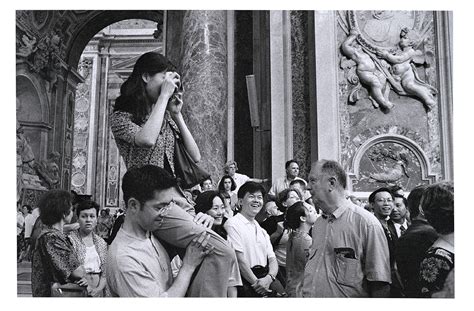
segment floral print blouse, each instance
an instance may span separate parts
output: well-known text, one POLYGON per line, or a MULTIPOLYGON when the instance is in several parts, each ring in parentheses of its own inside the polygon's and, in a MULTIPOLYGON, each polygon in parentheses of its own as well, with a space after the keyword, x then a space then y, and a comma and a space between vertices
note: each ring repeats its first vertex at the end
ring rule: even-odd
POLYGON ((60 231, 49 226, 44 225, 40 234, 37 240, 35 249, 33 252, 31 281, 32 283, 32 293, 33 297, 51 297, 51 287, 52 283, 58 283, 63 284, 67 283, 70 275, 74 271, 81 265, 69 239, 60 231))
MULTIPOLYGON (((101 277, 106 277, 107 250, 107 243, 99 236, 93 232, 92 234, 93 243, 95 247, 100 259, 100 267, 101 277)), ((78 230, 73 230, 75 231, 70 232, 68 236, 70 240, 77 255, 78 259, 81 264, 84 264, 85 260, 86 252, 86 246, 82 239, 78 230)))
POLYGON ((454 254, 442 248, 437 247, 428 249, 425 257, 420 264, 419 283, 420 281, 420 291, 421 297, 427 298, 431 297, 434 293, 442 290, 448 275, 454 267, 454 254))
MULTIPOLYGON (((174 174, 174 157, 175 135, 171 127, 173 127, 179 134, 179 130, 176 124, 172 119, 168 111, 165 112, 163 123, 160 133, 154 146, 150 148, 142 147, 138 147, 135 143, 135 136, 140 130, 143 124, 137 124, 132 121, 132 114, 124 111, 113 111, 110 116, 110 120, 111 129, 115 139, 120 154, 123 158, 127 169, 133 167, 140 167, 149 164, 155 165, 164 168, 165 156, 174 174)), ((144 122, 148 119, 148 116, 144 122)))

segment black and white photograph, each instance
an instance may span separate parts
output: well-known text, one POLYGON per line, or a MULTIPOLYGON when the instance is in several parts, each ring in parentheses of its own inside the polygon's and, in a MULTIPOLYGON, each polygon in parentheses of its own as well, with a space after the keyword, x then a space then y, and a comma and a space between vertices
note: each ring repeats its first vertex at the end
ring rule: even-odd
MULTIPOLYGON (((459 76, 454 65, 469 67, 472 49, 454 44, 471 36, 458 31, 463 9, 425 2, 413 8, 402 1, 394 7, 377 5, 319 7, 318 3, 232 7, 191 4, 175 6, 147 2, 146 8, 105 5, 100 9, 65 9, 63 4, 9 9, 9 42, 15 37, 15 71, 6 73, 9 107, 16 94, 16 174, 8 178, 8 206, 16 193, 16 243, 10 230, 5 235, 16 252, 16 270, 12 260, 2 265, 13 273, 7 283, 15 303, 34 306, 35 297, 84 298, 114 306, 131 297, 174 298, 201 298, 175 300, 182 309, 192 301, 216 307, 228 301, 205 298, 237 298, 235 308, 267 305, 258 298, 270 298, 269 309, 305 307, 305 298, 365 298, 345 300, 340 307, 382 305, 444 308, 468 294, 470 285, 459 282, 469 267, 464 265, 455 270, 454 159, 465 154, 472 143, 468 127, 461 128, 453 113, 461 106, 469 106, 473 99, 455 95, 454 89, 468 92, 470 76, 459 76), (16 279, 16 295, 11 283, 16 279)), ((459 185, 470 181, 463 178, 470 163, 456 162, 456 179, 459 185)), ((455 242, 465 261, 470 243, 459 242, 458 234, 455 242)), ((319 299, 308 302, 328 307, 336 300, 319 299)), ((159 308, 175 308, 172 303, 153 300, 159 308)), ((13 127, 13 109, 5 117, 13 127)), ((4 58, 12 59, 12 47, 4 58)), ((12 140, 11 131, 4 138, 12 140)), ((456 221, 457 231, 463 223, 456 221)))

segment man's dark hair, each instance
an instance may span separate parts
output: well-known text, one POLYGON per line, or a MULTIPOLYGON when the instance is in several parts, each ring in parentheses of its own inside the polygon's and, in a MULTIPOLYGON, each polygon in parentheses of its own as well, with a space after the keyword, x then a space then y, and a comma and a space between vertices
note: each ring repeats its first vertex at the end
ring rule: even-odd
MULTIPOLYGON (((96 210, 96 216, 98 215, 100 207, 97 203, 91 200, 83 200, 78 203, 76 207, 76 215, 79 217, 81 211, 86 210, 93 208, 96 210)), ((106 210, 102 210, 106 213, 107 215, 107 211, 106 210)))
POLYGON ((294 159, 292 159, 287 161, 286 161, 285 165, 285 169, 287 169, 291 164, 292 163, 296 163, 299 167, 299 163, 294 159))
POLYGON ((423 193, 420 204, 427 220, 439 234, 446 234, 454 232, 454 183, 445 181, 433 184, 428 186, 423 193))
POLYGON ((421 198, 425 189, 426 189, 426 185, 419 185, 412 189, 409 194, 407 200, 407 207, 410 213, 410 217, 412 220, 418 216, 420 212, 419 209, 421 198))
POLYGON ((199 184, 201 187, 202 188, 204 184, 204 182, 208 180, 211 181, 211 185, 212 183, 212 178, 210 177, 208 178, 207 178, 200 182, 200 184, 199 184))
POLYGON ((394 197, 392 193, 389 189, 385 187, 381 187, 374 191, 370 194, 368 199, 369 203, 374 203, 375 201, 375 197, 377 193, 384 192, 388 192, 391 196, 393 200, 394 197))
POLYGON ((154 197, 154 192, 171 188, 178 187, 177 180, 164 169, 153 165, 144 165, 146 166, 130 168, 123 177, 122 184, 123 196, 126 206, 127 206, 129 199, 133 197, 139 201, 142 205, 147 201, 154 197))
POLYGON ((393 200, 395 200, 395 198, 402 198, 404 204, 407 209, 408 206, 408 202, 406 198, 402 195, 396 193, 392 193, 393 200))
POLYGON ((342 167, 338 162, 331 160, 322 160, 321 169, 321 173, 327 175, 331 176, 335 176, 340 186, 344 189, 346 189, 347 185, 347 180, 346 173, 342 167))
POLYGON ((260 191, 262 194, 263 195, 266 193, 265 188, 259 183, 249 181, 245 183, 239 188, 237 195, 239 199, 244 197, 246 193, 252 194, 260 191))
POLYGON ((58 223, 62 218, 70 213, 72 205, 73 195, 69 191, 63 190, 59 190, 55 189, 47 192, 39 199, 38 205, 40 212, 40 218, 43 224, 48 225, 52 225, 58 223))

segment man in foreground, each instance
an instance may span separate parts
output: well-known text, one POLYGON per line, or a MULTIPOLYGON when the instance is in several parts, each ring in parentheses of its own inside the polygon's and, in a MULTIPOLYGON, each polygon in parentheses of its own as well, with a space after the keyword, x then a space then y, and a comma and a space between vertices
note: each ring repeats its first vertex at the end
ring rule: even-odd
POLYGON ((309 176, 308 186, 314 202, 322 209, 323 215, 317 219, 314 225, 312 234, 313 240, 305 270, 302 297, 388 297, 390 293, 390 286, 391 278, 388 246, 380 223, 372 214, 361 208, 356 206, 345 197, 346 179, 346 173, 336 161, 322 160, 313 164, 309 176))
POLYGON ((181 269, 176 279, 173 280, 169 257, 163 246, 151 232, 160 228, 169 210, 177 207, 175 201, 167 195, 170 188, 176 187, 176 180, 159 167, 149 165, 139 168, 132 168, 124 175, 122 185, 127 214, 124 221, 108 251, 107 274, 107 283, 112 296, 129 297, 184 297, 188 289, 193 273, 206 256, 213 252, 213 248, 209 243, 211 236, 204 230, 198 235, 194 237, 188 245, 181 269))

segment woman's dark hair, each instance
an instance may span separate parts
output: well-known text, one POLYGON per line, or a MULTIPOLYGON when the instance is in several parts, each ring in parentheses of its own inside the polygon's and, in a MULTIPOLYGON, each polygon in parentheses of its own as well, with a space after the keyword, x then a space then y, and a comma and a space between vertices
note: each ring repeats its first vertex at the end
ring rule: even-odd
POLYGON ((60 222, 62 218, 70 213, 72 206, 73 195, 69 191, 63 190, 50 190, 43 195, 40 199, 38 205, 40 213, 40 218, 44 225, 52 225, 60 222))
POLYGON ((454 184, 451 182, 440 182, 428 186, 423 193, 420 204, 423 212, 425 215, 428 221, 439 234, 446 234, 454 232, 454 184))
POLYGON ((234 191, 236 188, 236 184, 232 177, 229 175, 224 175, 221 179, 218 186, 218 190, 221 191, 225 191, 224 186, 224 182, 226 179, 230 179, 231 181, 231 191, 234 191))
POLYGON ((296 202, 292 205, 286 210, 284 226, 287 228, 295 230, 299 228, 301 223, 301 221, 300 217, 306 215, 306 210, 304 206, 304 202, 300 201, 296 202))
POLYGON ((225 200, 223 197, 219 192, 214 190, 209 190, 211 191, 206 191, 199 194, 195 201, 196 205, 195 204, 194 208, 197 214, 198 213, 200 212, 205 213, 212 208, 213 201, 215 197, 219 197, 222 201, 224 204, 225 200))
MULTIPOLYGON (((93 208, 96 210, 96 216, 98 216, 99 211, 100 207, 97 203, 91 200, 85 200, 80 202, 79 202, 77 206, 76 207, 76 215, 79 217, 81 211, 93 208)), ((104 212, 106 212, 105 209, 104 212)))
POLYGON ((419 185, 411 190, 408 196, 407 201, 407 207, 410 213, 410 217, 412 220, 419 215, 419 207, 421 198, 426 187, 425 185, 419 185))
POLYGON ((211 181, 211 185, 212 183, 212 178, 210 177, 208 178, 207 178, 200 182, 200 184, 199 184, 201 187, 202 188, 204 184, 204 182, 208 180, 211 181))
POLYGON ((126 81, 122 85, 120 89, 120 96, 116 99, 115 104, 114 111, 124 111, 132 114, 132 121, 137 124, 141 125, 149 111, 153 103, 149 99, 146 94, 145 83, 142 78, 142 75, 146 73, 150 75, 169 70, 174 67, 165 56, 156 52, 149 52, 140 56, 136 62, 132 73, 126 81))

